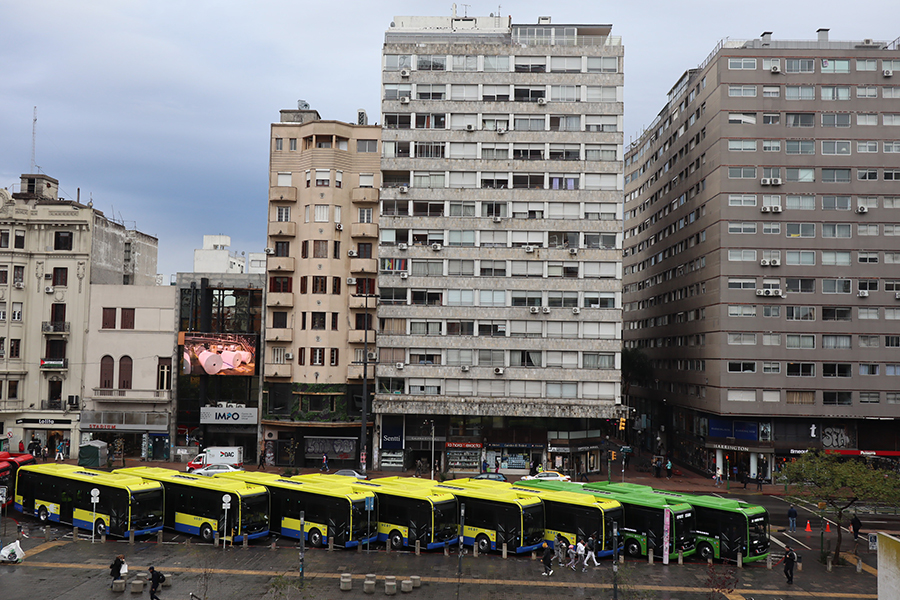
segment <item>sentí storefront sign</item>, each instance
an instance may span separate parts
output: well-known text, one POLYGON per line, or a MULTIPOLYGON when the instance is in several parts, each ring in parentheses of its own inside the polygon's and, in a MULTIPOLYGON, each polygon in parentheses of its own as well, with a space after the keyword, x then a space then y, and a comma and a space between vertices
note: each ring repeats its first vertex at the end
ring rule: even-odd
POLYGON ((209 407, 201 407, 200 412, 200 424, 256 424, 258 421, 258 408, 231 408, 209 407))

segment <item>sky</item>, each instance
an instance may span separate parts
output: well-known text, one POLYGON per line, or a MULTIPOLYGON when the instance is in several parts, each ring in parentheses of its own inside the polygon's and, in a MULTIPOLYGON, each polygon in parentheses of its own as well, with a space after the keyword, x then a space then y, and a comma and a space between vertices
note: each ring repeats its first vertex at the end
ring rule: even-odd
MULTIPOLYGON (((269 125, 303 98, 325 118, 355 122, 357 108, 366 109, 371 123, 379 122, 380 59, 384 33, 395 15, 451 15, 451 1, 275 0, 233 1, 181 0, 0 0, 0 186, 17 192, 20 175, 31 171, 33 113, 36 106, 35 170, 60 180, 60 196, 75 199, 77 191, 106 215, 159 239, 159 271, 167 282, 171 274, 192 271, 193 249, 201 247, 203 234, 229 234, 234 252, 260 252, 266 245, 269 125)), ((609 23, 625 45, 625 144, 633 140, 660 113, 669 90, 684 71, 701 63, 721 39, 746 40, 772 30, 774 39, 814 40, 819 27, 831 28, 831 40, 895 40, 900 34, 894 2, 873 0, 858 8, 837 0, 739 2, 703 0, 610 2, 606 0, 517 0, 499 4, 471 2, 468 6, 458 2, 458 13, 477 17, 499 12, 519 24, 536 23, 538 16, 551 16, 553 23, 609 23)))

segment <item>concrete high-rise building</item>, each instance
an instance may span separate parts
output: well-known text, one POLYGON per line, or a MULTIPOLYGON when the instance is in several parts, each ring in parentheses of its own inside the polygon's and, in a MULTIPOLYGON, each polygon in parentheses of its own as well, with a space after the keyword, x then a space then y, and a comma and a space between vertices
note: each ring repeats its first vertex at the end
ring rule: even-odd
POLYGON ((484 461, 515 474, 527 473, 533 461, 579 472, 599 470, 602 426, 620 412, 622 152, 623 47, 609 25, 554 24, 548 16, 533 24, 514 25, 507 16, 463 17, 395 17, 384 37, 382 92, 383 141, 378 324, 378 387, 375 402, 378 461, 382 468, 412 467, 417 460, 435 458, 435 467, 458 473, 477 472, 484 461))
POLYGON ((895 224, 900 206, 900 53, 897 45, 867 40, 836 42, 822 29, 812 41, 779 41, 766 31, 758 40, 722 42, 698 68, 687 70, 673 87, 658 118, 626 152, 625 299, 625 345, 648 355, 655 370, 649 385, 632 387, 630 403, 638 409, 645 447, 663 446, 680 460, 700 468, 728 468, 769 478, 780 463, 811 447, 853 454, 897 454, 900 448, 896 419, 900 414, 900 397, 894 377, 900 375, 900 275, 900 225, 895 224))
POLYGON ((271 125, 266 316, 265 404, 261 432, 270 458, 280 465, 318 464, 326 453, 332 463, 354 468, 360 462, 361 416, 370 414, 363 402, 374 390, 376 288, 381 127, 367 125, 364 111, 359 112, 357 124, 322 119, 302 101, 298 110, 281 110, 281 121, 271 125))

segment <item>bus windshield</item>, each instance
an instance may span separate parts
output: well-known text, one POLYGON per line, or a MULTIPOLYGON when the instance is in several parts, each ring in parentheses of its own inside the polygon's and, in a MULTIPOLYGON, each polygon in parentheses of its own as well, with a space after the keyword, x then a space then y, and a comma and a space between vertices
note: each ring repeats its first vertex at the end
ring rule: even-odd
POLYGON ((523 537, 522 546, 530 546, 540 543, 544 535, 543 504, 537 504, 531 506, 523 507, 523 537))
POLYGON ((162 489, 150 490, 152 491, 137 492, 132 494, 132 521, 131 526, 136 530, 144 530, 162 526, 163 522, 163 493, 162 489))
POLYGON ((242 520, 243 529, 249 534, 254 533, 268 529, 268 494, 256 494, 242 497, 242 520))
POLYGON ((434 535, 433 542, 442 542, 453 538, 458 535, 457 513, 457 504, 456 500, 451 500, 447 501, 434 503, 434 535))

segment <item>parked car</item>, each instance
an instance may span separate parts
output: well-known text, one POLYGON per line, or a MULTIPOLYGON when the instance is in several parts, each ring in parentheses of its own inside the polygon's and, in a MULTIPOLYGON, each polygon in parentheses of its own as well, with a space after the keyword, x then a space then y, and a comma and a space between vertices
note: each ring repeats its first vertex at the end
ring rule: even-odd
POLYGON ((472 477, 472 479, 484 479, 497 481, 506 482, 507 480, 506 476, 501 473, 484 472, 486 473, 481 473, 472 477))
POLYGON ((193 470, 191 473, 195 475, 208 476, 213 476, 220 473, 242 471, 244 470, 227 464, 213 464, 193 470))
POLYGON ((570 477, 559 472, 555 471, 544 471, 536 474, 522 477, 521 480, 556 481, 570 481, 570 477))
POLYGON ((368 479, 367 475, 361 473, 353 469, 340 469, 335 472, 334 475, 344 476, 349 477, 354 477, 361 480, 365 480, 368 479))

